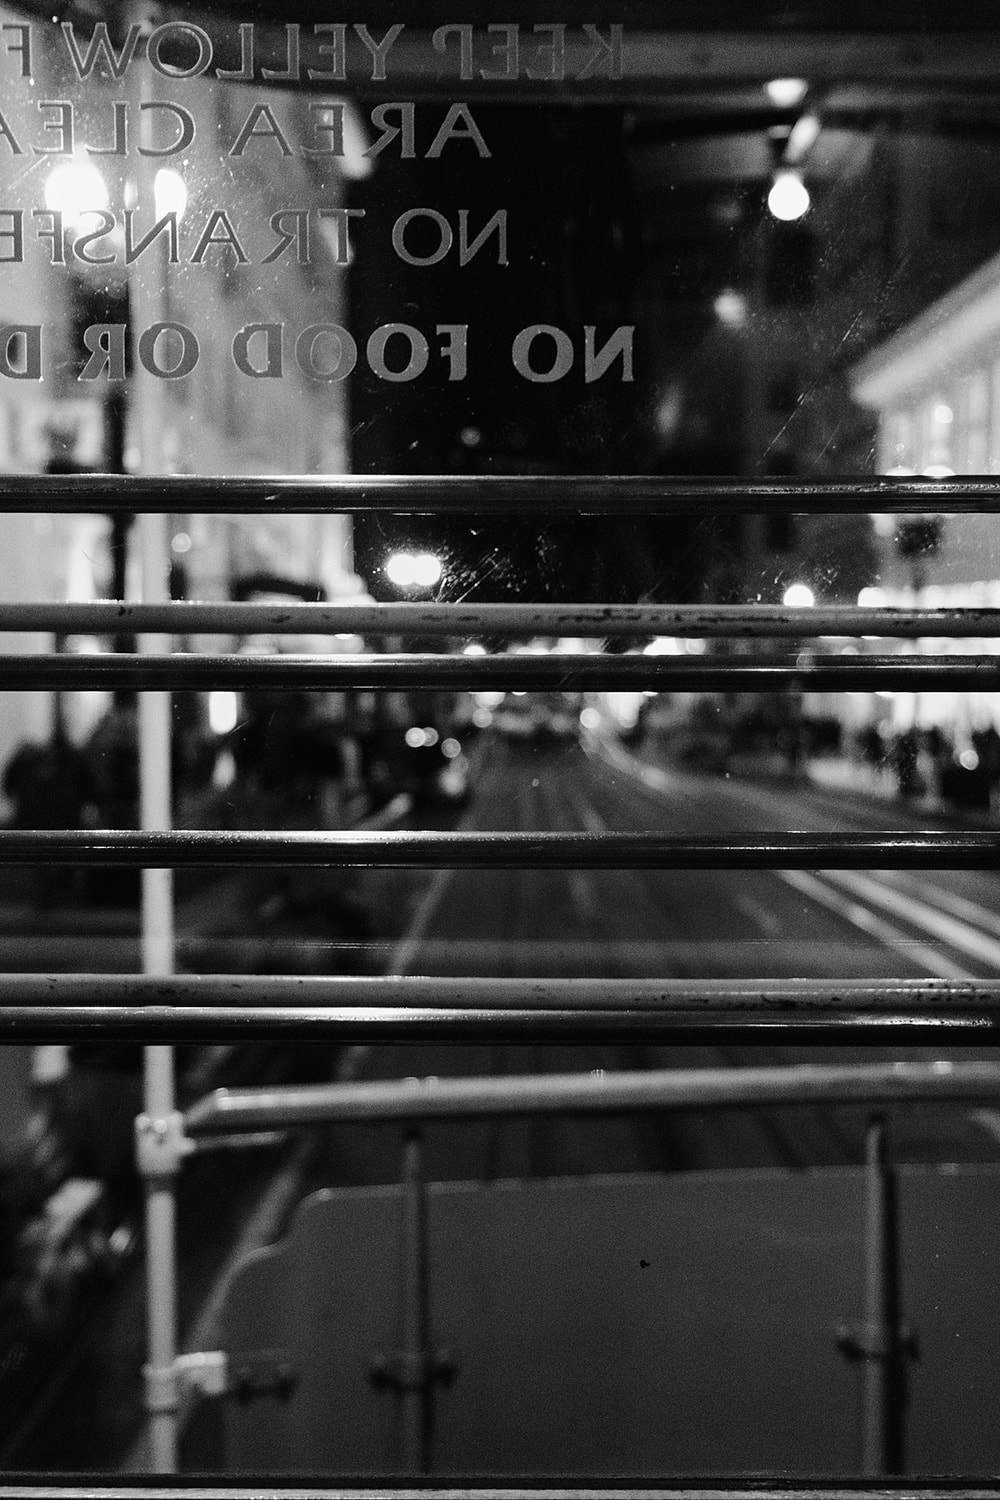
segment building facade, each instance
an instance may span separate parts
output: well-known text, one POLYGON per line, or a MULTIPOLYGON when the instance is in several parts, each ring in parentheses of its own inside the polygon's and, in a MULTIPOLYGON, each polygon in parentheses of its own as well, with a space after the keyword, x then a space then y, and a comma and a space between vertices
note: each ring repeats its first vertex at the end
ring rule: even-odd
MULTIPOLYGON (((296 336, 305 328, 345 324, 347 257, 335 231, 349 176, 370 170, 351 115, 346 154, 307 154, 317 118, 299 98, 210 76, 156 75, 139 55, 125 68, 122 37, 72 36, 55 23, 30 26, 30 62, 25 59, 23 18, 2 7, 0 174, 0 471, 11 474, 88 470, 208 474, 340 474, 348 469, 348 382, 294 357, 296 336)), ((191 598, 226 599, 246 576, 275 575, 313 584, 329 598, 355 592, 349 519, 342 517, 193 517, 177 514, 171 524, 175 589, 191 598)), ((0 586, 6 599, 80 600, 139 593, 135 550, 105 516, 11 516, 0 517, 0 586)), ((52 730, 54 704, 45 694, 0 695, 0 772, 22 740, 44 740, 52 730)), ((104 708, 103 694, 67 695, 62 706, 73 738, 84 737, 104 708)), ((8 651, 52 649, 44 637, 6 637, 8 651)), ((68 649, 99 649, 102 643, 68 641, 68 649)))
MULTIPOLYGON (((877 467, 882 474, 939 476, 1000 474, 1000 256, 993 257, 871 352, 852 371, 853 398, 877 415, 877 467)), ((879 578, 862 602, 931 607, 995 607, 1000 605, 1000 549, 995 516, 950 515, 936 519, 875 517, 880 543, 879 578)), ((989 725, 1000 729, 1000 700, 991 693, 896 694, 881 705, 865 704, 868 713, 876 706, 896 729, 937 727, 960 742, 989 725)), ((920 651, 995 652, 996 640, 950 642, 928 639, 915 644, 920 651)))

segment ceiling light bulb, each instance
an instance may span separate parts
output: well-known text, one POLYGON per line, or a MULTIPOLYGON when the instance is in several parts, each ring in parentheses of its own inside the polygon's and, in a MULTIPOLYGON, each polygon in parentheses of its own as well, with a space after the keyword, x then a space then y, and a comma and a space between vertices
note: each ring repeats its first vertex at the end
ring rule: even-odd
POLYGON ((793 108, 800 104, 808 91, 808 84, 806 80, 799 78, 777 78, 769 81, 765 86, 767 94, 771 102, 778 108, 793 108))
POLYGON ((811 198, 800 176, 792 170, 779 171, 770 190, 767 201, 768 209, 775 218, 783 222, 792 222, 802 217, 808 210, 811 204, 811 198))

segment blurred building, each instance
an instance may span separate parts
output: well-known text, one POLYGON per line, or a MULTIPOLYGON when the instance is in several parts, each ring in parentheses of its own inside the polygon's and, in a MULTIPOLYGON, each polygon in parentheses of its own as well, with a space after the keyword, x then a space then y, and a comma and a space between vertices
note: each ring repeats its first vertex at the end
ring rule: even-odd
MULTIPOLYGON (((664 471, 792 477, 870 471, 875 461, 875 414, 852 398, 852 373, 857 362, 1000 250, 1000 179, 988 116, 990 106, 972 90, 921 98, 898 79, 870 83, 827 75, 783 81, 799 87, 793 99, 779 99, 764 83, 715 98, 697 121, 672 102, 642 115, 630 139, 630 161, 644 234, 642 295, 655 333, 645 353, 652 383, 651 425, 664 471), (782 220, 767 205, 778 168, 792 167, 809 193, 799 217, 782 220)), ((716 536, 706 561, 705 596, 778 600, 790 582, 807 582, 820 600, 852 602, 860 588, 873 582, 877 561, 867 518, 747 517, 716 536)))
MULTIPOLYGON (((0 255, 0 325, 42 325, 41 378, 0 378, 0 469, 8 474, 90 470, 207 474, 338 473, 348 469, 346 382, 305 375, 294 355, 297 334, 315 324, 346 324, 346 259, 333 222, 318 215, 340 209, 348 176, 369 170, 353 115, 346 131, 348 151, 338 157, 302 154, 316 121, 301 98, 206 76, 174 82, 135 65, 118 81, 100 64, 82 82, 70 68, 57 26, 32 26, 33 80, 19 78, 16 53, 4 58, 3 117, 21 152, 0 141, 0 255), (198 357, 189 375, 137 379, 136 338, 154 322, 176 323, 195 333, 198 357), (144 159, 137 151, 140 87, 147 98, 178 101, 195 124, 183 154, 144 159), (125 378, 84 380, 86 328, 125 323, 128 329, 125 378), (251 324, 282 328, 280 376, 265 333, 255 335, 248 362, 271 375, 244 373, 234 355, 234 338, 251 324), (56 106, 40 107, 39 100, 73 101, 73 152, 52 150, 68 141, 51 127, 56 106), (308 214, 308 237, 281 245, 274 217, 294 211, 308 214), (126 215, 133 247, 169 212, 177 221, 126 263, 126 215), (231 147, 256 106, 261 127, 237 156, 231 147), (128 149, 115 154, 118 110, 130 110, 128 149), (54 209, 62 213, 62 235, 51 233, 54 209), (22 239, 17 250, 11 233, 19 213, 22 239)), ((349 519, 338 516, 205 517, 173 516, 174 592, 194 598, 225 599, 238 578, 271 573, 312 583, 330 598, 355 587, 349 519)), ((104 516, 2 516, 0 520, 0 591, 5 599, 75 600, 137 593, 135 573, 124 574, 122 537, 104 516)), ((0 769, 19 740, 48 735, 53 707, 41 693, 0 696, 0 769)), ((73 695, 66 705, 71 733, 79 737, 102 709, 103 695, 73 695)), ((157 145, 170 142, 178 122, 168 111, 150 113, 157 145)), ((12 369, 24 369, 25 334, 14 331, 3 349, 12 369)), ((178 336, 161 333, 158 347, 165 367, 179 356, 178 336)), ((42 637, 6 637, 11 651, 52 648, 42 637)), ((13 25, 22 18, 0 6, 0 21, 13 25)))
MULTIPOLYGON (((873 350, 851 372, 854 399, 877 414, 877 468, 881 473, 904 475, 994 474, 1000 472, 1000 257, 996 255, 873 350)), ((947 517, 878 518, 880 557, 877 590, 866 596, 869 602, 928 607, 995 607, 1000 605, 1000 544, 995 516, 951 515, 947 517)), ((895 694, 880 707, 896 728, 937 726, 959 739, 988 724, 1000 727, 1000 698, 990 693, 895 694)), ((944 641, 929 639, 918 642, 919 651, 996 652, 996 640, 944 641)))

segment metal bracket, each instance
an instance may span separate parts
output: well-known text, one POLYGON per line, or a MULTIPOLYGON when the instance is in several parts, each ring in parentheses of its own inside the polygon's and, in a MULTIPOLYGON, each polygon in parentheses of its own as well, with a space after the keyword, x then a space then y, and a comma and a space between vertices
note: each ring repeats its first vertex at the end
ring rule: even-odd
POLYGON ((289 1132, 281 1130, 271 1131, 243 1132, 231 1134, 209 1135, 196 1140, 193 1144, 198 1153, 202 1155, 208 1151, 268 1149, 285 1144, 289 1138, 289 1132))
POLYGON ((176 1366, 158 1367, 147 1365, 143 1369, 145 1408, 148 1414, 174 1414, 178 1412, 180 1403, 180 1388, 176 1366))
POLYGON ((225 1395, 228 1387, 227 1375, 228 1363, 225 1351, 200 1351, 179 1355, 173 1363, 180 1383, 185 1387, 207 1397, 215 1397, 225 1395))
POLYGON ((184 1134, 184 1116, 177 1110, 165 1116, 154 1118, 146 1114, 140 1114, 135 1121, 137 1167, 141 1175, 148 1179, 160 1179, 176 1175, 182 1160, 196 1150, 196 1142, 184 1134))
POLYGON ((850 1361, 885 1361, 899 1357, 919 1359, 919 1346, 916 1332, 905 1324, 894 1330, 853 1320, 839 1325, 836 1331, 836 1344, 850 1361))
POLYGON ((378 1352, 373 1358, 369 1373, 372 1384, 378 1389, 388 1389, 398 1392, 427 1390, 436 1385, 447 1387, 455 1380, 458 1366, 449 1351, 441 1350, 419 1353, 396 1351, 378 1352))
POLYGON ((225 1395, 227 1387, 227 1355, 222 1351, 190 1352, 177 1356, 170 1367, 145 1366, 143 1370, 146 1411, 152 1414, 177 1413, 181 1408, 184 1395, 191 1390, 205 1396, 225 1395))
POLYGON ((265 1349, 249 1351, 241 1351, 233 1356, 225 1391, 243 1405, 262 1396, 274 1396, 286 1402, 294 1392, 299 1383, 300 1375, 294 1368, 290 1352, 283 1349, 265 1349))

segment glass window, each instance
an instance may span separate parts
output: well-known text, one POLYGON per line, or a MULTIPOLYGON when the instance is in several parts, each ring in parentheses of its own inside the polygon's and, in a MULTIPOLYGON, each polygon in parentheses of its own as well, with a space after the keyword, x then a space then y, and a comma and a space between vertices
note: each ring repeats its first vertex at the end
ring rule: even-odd
MULTIPOLYGON (((994 690, 1000 558, 996 516, 959 505, 962 475, 1000 472, 1000 169, 997 35, 961 3, 926 27, 923 7, 804 4, 784 16, 758 4, 485 9, 366 0, 348 20, 317 4, 162 4, 153 15, 97 0, 0 0, 0 480, 14 501, 0 517, 0 816, 0 974, 136 975, 172 925, 107 850, 153 821, 142 785, 160 793, 160 818, 223 861, 175 871, 170 962, 182 976, 293 983, 311 1001, 327 980, 462 982, 467 1009, 497 980, 526 1011, 569 979, 579 1009, 633 986, 622 1034, 582 1044, 559 1017, 541 1041, 448 1044, 190 1039, 174 1055, 181 1110, 216 1089, 469 1076, 512 1082, 517 1075, 700 1072, 699 1086, 803 1066, 991 1063, 989 1040, 868 1031, 849 1048, 778 1025, 767 1037, 630 1031, 652 994, 763 998, 915 983, 989 1010, 1000 961, 995 869, 845 868, 837 839, 992 835, 1000 808, 1000 695, 994 690), (872 482, 864 506, 919 476, 912 511, 872 514, 828 498, 842 478, 872 482), (178 674, 156 771, 141 704, 152 673, 178 674), (731 868, 790 832, 819 842, 808 868, 731 868), (244 515, 203 500, 202 480, 262 481, 244 515), (629 506, 637 480, 694 486, 686 508, 629 506), (440 865, 440 835, 485 836, 480 864, 440 865), (64 830, 94 857, 87 870, 41 858, 64 830), (170 511, 153 524, 133 483, 167 479, 170 511), (281 500, 289 475, 323 491, 303 514, 281 500), (266 858, 229 866, 237 832, 260 836, 266 858), (634 835, 646 864, 615 866, 616 835, 634 835), (129 604, 190 605, 142 628, 129 604), (493 503, 505 480, 531 492, 521 511, 493 503), (314 864, 285 863, 318 834, 314 864)), ((546 1114, 428 1126, 420 1171, 397 1126, 255 1132, 241 1158, 207 1152, 183 1165, 180 1342, 227 1336, 236 1395, 225 1416, 186 1420, 180 1461, 189 1471, 483 1474, 996 1473, 999 1318, 992 1280, 1000 1126, 992 1074, 981 1097, 925 1106, 888 1100, 886 1194, 904 1203, 887 1330, 867 1327, 862 1266, 865 1186, 885 1152, 870 1102, 635 1110, 583 1121, 546 1114), (408 1242, 415 1283, 434 1264, 405 1328, 395 1256, 400 1165, 431 1226, 408 1242), (865 1446, 864 1376, 887 1348, 883 1450, 865 1446), (291 1237, 228 1283, 232 1255, 282 1237, 307 1198, 291 1237)), ((0 1446, 10 1470, 126 1471, 143 1467, 137 1264, 143 1206, 132 1133, 142 1102, 139 1043, 108 1028, 79 1041, 0 1047, 1 1408, 13 1412, 0 1446)))

